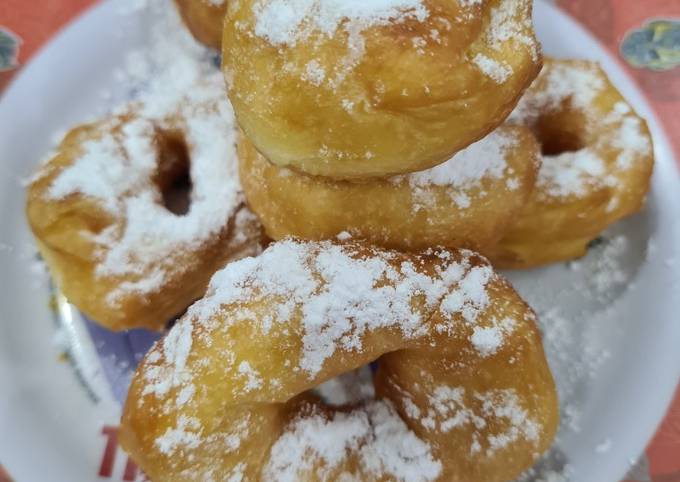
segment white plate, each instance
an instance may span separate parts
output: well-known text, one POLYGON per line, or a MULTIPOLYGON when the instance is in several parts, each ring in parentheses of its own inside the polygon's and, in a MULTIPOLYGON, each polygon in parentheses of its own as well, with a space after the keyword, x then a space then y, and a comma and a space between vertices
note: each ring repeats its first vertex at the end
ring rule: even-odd
MULTIPOLYGON (((48 151, 56 134, 74 123, 96 116, 115 100, 126 96, 112 72, 123 64, 126 52, 145 43, 150 20, 144 14, 120 15, 121 2, 108 1, 93 8, 54 39, 19 75, 0 101, 0 349, 0 458, 18 482, 53 481, 131 480, 124 474, 126 459, 120 452, 105 451, 110 432, 103 427, 116 425, 121 408, 109 387, 89 332, 77 313, 61 302, 58 314, 49 309, 49 289, 37 273, 34 252, 23 214, 24 193, 21 183, 48 151), (57 359, 62 344, 68 346, 71 364, 57 359), (100 478, 103 458, 113 465, 100 478), (54 345, 57 321, 60 325, 59 346, 54 345), (112 98, 101 97, 102 89, 110 90, 112 98)), ((657 161, 650 198, 645 212, 615 227, 606 237, 609 241, 592 251, 586 259, 573 266, 562 265, 509 275, 519 290, 542 313, 547 352, 560 388, 565 420, 556 447, 545 465, 570 465, 570 479, 579 482, 617 482, 643 449, 664 412, 680 376, 680 277, 674 263, 680 252, 680 186, 677 168, 668 142, 639 91, 613 59, 591 36, 554 7, 538 2, 535 15, 538 34, 548 55, 599 59, 612 79, 652 127, 657 161)))

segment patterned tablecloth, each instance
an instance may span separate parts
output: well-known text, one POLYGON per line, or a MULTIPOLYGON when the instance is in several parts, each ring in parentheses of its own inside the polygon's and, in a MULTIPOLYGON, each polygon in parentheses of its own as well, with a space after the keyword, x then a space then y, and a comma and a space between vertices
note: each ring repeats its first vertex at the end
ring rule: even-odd
MULTIPOLYGON (((556 0, 557 4, 577 18, 617 55, 621 62, 642 87, 674 145, 676 158, 680 159, 680 69, 680 0, 556 0)), ((66 23, 96 0, 0 0, 0 92, 8 84, 13 76, 48 39, 66 23)), ((633 469, 626 482, 680 482, 680 387, 667 415, 640 461, 633 469)), ((11 480, 0 466, 0 482, 11 480)))

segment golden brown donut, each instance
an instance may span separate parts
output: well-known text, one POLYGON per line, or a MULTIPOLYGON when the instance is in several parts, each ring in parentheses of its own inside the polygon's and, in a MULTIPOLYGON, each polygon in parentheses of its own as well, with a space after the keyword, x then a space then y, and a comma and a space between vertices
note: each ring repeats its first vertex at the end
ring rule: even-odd
POLYGON ((174 0, 183 22, 196 40, 209 47, 220 50, 222 42, 223 21, 227 7, 227 0, 174 0))
POLYGON ((511 227, 494 253, 486 253, 498 267, 525 268, 578 257, 585 254, 588 243, 597 236, 609 225, 639 210, 647 194, 654 161, 652 143, 646 122, 637 115, 595 62, 576 60, 547 60, 544 69, 511 116, 509 122, 530 126, 542 143, 543 156, 535 191, 518 219, 511 227))
POLYGON ((425 171, 382 179, 370 179, 364 182, 343 181, 305 175, 267 162, 243 136, 239 136, 239 174, 250 207, 260 218, 270 238, 279 239, 289 236, 315 240, 332 239, 341 234, 348 234, 355 238, 364 239, 381 246, 405 250, 418 250, 433 246, 464 247, 483 252, 484 248, 498 243, 509 224, 516 219, 532 193, 539 165, 540 149, 530 130, 524 127, 502 127, 462 151, 445 163, 425 171))
POLYGON ((337 178, 358 178, 382 176, 423 170, 445 161, 455 153, 486 135, 504 120, 540 69, 541 56, 531 23, 531 0, 405 0, 330 2, 315 0, 243 0, 229 3, 224 27, 223 66, 231 99, 240 126, 259 151, 274 164, 291 167, 308 174, 337 178))
POLYGON ((118 330, 140 327, 159 329, 203 294, 211 275, 228 261, 259 252, 263 235, 259 221, 245 206, 238 179, 232 114, 219 73, 195 87, 179 100, 157 105, 135 104, 108 118, 72 129, 64 138, 53 157, 42 166, 28 187, 26 205, 27 217, 41 253, 56 283, 70 301, 90 318, 108 328, 118 330), (185 197, 172 198, 177 182, 190 183, 190 193, 185 197), (161 107, 170 110, 158 117, 161 107))
POLYGON ((545 359, 533 312, 483 258, 469 251, 430 250, 409 255, 360 244, 287 240, 272 244, 261 256, 232 263, 214 276, 206 293, 146 356, 135 375, 126 401, 119 434, 122 446, 152 480, 165 482, 217 480, 266 481, 392 481, 498 482, 511 480, 530 466, 550 444, 556 431, 558 411, 554 384, 545 359), (362 403, 332 408, 308 391, 328 379, 376 360, 378 368, 374 378, 376 399, 362 403))

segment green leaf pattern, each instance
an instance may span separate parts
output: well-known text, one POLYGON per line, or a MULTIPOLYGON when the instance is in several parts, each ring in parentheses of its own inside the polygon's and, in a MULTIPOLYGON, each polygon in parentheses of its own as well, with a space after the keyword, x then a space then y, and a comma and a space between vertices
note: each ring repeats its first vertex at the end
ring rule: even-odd
POLYGON ((0 71, 4 71, 14 69, 17 65, 17 59, 20 41, 19 37, 4 28, 0 27, 0 71))
POLYGON ((645 68, 657 71, 666 71, 680 66, 680 20, 654 20, 646 23, 642 28, 631 31, 625 37, 621 45, 621 55, 629 64, 637 68, 645 68))

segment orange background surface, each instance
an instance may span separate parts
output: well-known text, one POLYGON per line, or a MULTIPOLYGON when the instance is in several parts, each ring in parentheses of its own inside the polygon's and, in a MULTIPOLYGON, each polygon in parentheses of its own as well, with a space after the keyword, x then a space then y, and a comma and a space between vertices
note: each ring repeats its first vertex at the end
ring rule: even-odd
MULTIPOLYGON (((0 91, 8 84, 15 73, 41 46, 71 19, 94 2, 93 0, 0 0, 0 27, 17 35, 21 40, 17 69, 0 72, 0 91)), ((660 18, 680 19, 680 0, 557 0, 557 4, 578 19, 612 51, 617 54, 621 40, 630 29, 640 28, 646 20, 660 18)), ((628 481, 633 482, 680 482, 680 387, 669 412, 643 457, 641 464, 647 474, 628 481)), ((676 159, 680 159, 680 67, 662 72, 631 68, 619 57, 621 62, 646 93, 649 101, 674 144, 676 159)), ((0 466, 0 482, 7 482, 9 479, 0 466)))

